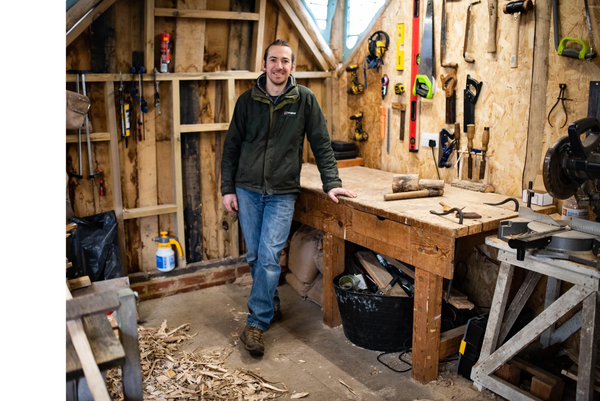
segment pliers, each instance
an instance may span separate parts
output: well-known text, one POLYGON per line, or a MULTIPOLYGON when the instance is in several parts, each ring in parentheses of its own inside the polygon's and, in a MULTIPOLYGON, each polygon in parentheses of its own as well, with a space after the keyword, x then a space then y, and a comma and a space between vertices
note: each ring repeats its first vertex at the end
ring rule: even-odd
POLYGON ((567 124, 568 120, 568 116, 565 104, 564 102, 567 101, 572 101, 572 99, 569 99, 565 98, 565 92, 567 85, 563 83, 559 84, 560 91, 556 102, 550 111, 547 118, 550 126, 553 127, 553 126, 550 120, 550 116, 553 111, 556 107, 558 105, 559 101, 562 101, 562 104, 563 110, 565 114, 565 121, 563 125, 559 128, 562 128, 567 124))

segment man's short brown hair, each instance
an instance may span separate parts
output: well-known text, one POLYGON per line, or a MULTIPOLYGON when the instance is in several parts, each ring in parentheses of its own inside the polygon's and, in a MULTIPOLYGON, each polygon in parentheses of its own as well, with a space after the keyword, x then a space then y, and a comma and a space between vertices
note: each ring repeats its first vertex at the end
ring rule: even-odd
POLYGON ((269 49, 273 46, 284 46, 290 48, 292 52, 292 64, 295 64, 295 54, 292 48, 288 42, 282 39, 277 39, 266 48, 264 55, 263 60, 266 64, 269 49))

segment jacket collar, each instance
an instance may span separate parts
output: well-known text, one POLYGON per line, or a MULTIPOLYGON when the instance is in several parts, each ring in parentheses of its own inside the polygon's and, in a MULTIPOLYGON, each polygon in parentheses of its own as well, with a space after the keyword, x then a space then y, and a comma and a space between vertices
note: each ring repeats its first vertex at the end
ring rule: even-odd
MULTIPOLYGON (((266 91, 266 73, 262 73, 257 79, 252 89, 252 97, 256 99, 266 99, 270 101, 273 97, 269 95, 266 91)), ((287 85, 284 91, 278 98, 280 99, 289 97, 294 98, 299 96, 296 79, 291 74, 288 79, 287 85)))

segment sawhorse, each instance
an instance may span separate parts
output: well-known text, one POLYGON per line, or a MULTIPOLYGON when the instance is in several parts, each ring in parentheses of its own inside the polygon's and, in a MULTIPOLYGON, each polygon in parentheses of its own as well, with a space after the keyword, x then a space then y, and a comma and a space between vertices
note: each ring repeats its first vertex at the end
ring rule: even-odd
POLYGON ((486 388, 510 400, 539 400, 539 399, 494 375, 495 371, 539 337, 543 347, 562 342, 581 327, 578 377, 576 401, 593 400, 596 359, 596 346, 598 338, 598 308, 600 284, 600 273, 598 269, 566 260, 550 259, 534 257, 527 251, 524 261, 517 261, 515 250, 510 248, 508 244, 494 237, 487 237, 485 241, 487 245, 498 249, 498 259, 501 263, 483 344, 478 362, 472 369, 471 378, 478 386, 486 388), (548 278, 544 311, 537 316, 507 342, 502 344, 541 276, 546 274, 548 278), (507 301, 515 265, 528 271, 527 276, 507 310, 507 301), (583 302, 583 308, 558 328, 555 327, 556 322, 583 302), (574 285, 559 298, 561 280, 574 285))

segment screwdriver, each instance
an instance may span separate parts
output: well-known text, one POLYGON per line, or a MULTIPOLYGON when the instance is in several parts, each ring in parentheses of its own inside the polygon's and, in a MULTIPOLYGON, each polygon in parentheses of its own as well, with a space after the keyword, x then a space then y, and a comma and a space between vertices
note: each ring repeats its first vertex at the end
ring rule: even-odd
POLYGON ((468 142, 467 146, 469 155, 468 156, 468 179, 472 179, 472 157, 471 153, 473 146, 473 140, 475 132, 475 129, 474 124, 468 124, 467 127, 467 134, 468 142))
MULTIPOLYGON (((457 166, 458 168, 458 162, 460 155, 460 123, 456 122, 454 125, 455 148, 457 153, 457 166)), ((456 170, 459 171, 459 168, 456 170)))
POLYGON ((482 138, 482 145, 481 149, 482 153, 482 160, 480 165, 479 178, 481 180, 483 180, 485 175, 486 163, 486 153, 488 148, 489 138, 489 127, 484 127, 484 132, 482 138))

